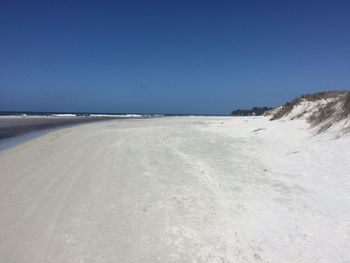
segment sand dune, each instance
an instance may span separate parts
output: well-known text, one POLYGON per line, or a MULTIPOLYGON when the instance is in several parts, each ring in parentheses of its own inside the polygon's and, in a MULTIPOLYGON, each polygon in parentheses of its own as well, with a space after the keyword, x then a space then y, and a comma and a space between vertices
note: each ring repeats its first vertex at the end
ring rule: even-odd
POLYGON ((0 153, 0 262, 60 262, 279 262, 345 262, 350 260, 350 166, 349 135, 337 139, 330 133, 314 136, 308 130, 304 120, 270 122, 266 117, 233 118, 229 117, 170 117, 165 118, 142 120, 115 120, 81 125, 57 130, 6 150, 0 153))

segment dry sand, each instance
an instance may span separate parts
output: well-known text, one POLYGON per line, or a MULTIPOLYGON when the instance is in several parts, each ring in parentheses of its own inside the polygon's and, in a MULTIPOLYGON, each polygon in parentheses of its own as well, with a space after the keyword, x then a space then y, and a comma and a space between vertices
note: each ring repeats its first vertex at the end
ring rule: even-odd
POLYGON ((81 125, 57 130, 6 150, 0 153, 0 262, 26 263, 109 262, 311 262, 350 262, 350 166, 349 137, 337 139, 326 137, 312 137, 303 121, 270 122, 265 118, 193 117, 172 117, 146 120, 115 120, 81 125))

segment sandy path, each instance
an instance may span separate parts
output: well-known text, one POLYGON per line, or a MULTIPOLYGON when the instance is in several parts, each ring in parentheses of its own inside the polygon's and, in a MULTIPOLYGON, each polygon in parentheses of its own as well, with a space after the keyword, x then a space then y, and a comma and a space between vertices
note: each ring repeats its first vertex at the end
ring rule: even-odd
MULTIPOLYGON (((226 122, 233 124, 231 118, 195 118, 164 118, 148 120, 124 120, 87 124, 55 131, 0 153, 0 253, 2 262, 174 262, 320 262, 309 260, 316 256, 323 260, 338 256, 333 262, 342 262, 349 254, 346 243, 349 239, 349 209, 344 205, 340 207, 345 214, 342 228, 336 230, 345 232, 335 238, 334 246, 328 246, 328 252, 324 250, 327 242, 323 238, 330 233, 313 233, 340 220, 334 221, 332 215, 320 215, 311 192, 299 185, 298 177, 286 180, 280 173, 269 171, 270 167, 253 151, 259 151, 264 141, 263 137, 237 135, 229 136, 226 129, 218 130, 226 122), (310 212, 311 224, 315 222, 321 226, 311 230, 302 221, 305 211, 310 212)), ((349 167, 345 166, 338 173, 345 173, 349 167)))

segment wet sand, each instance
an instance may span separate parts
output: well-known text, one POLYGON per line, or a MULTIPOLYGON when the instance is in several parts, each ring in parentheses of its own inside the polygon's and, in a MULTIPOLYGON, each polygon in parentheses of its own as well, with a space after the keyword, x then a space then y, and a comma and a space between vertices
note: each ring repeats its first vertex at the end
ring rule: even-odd
POLYGON ((100 120, 117 119, 114 117, 101 117, 79 116, 74 117, 66 116, 68 117, 45 116, 0 116, 0 140, 6 138, 16 136, 35 131, 69 125, 91 122, 102 121, 100 120))

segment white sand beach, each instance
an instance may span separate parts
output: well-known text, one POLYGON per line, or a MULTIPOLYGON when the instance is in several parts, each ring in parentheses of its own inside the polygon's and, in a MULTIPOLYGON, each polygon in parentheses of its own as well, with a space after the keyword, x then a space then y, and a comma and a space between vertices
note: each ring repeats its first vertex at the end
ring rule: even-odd
POLYGON ((280 120, 271 122, 265 117, 166 117, 150 119, 116 120, 85 124, 56 130, 1 152, 0 161, 0 261, 5 263, 154 262, 324 262, 340 263, 350 262, 350 135, 339 137, 331 131, 315 136, 303 120, 286 121, 280 120))

